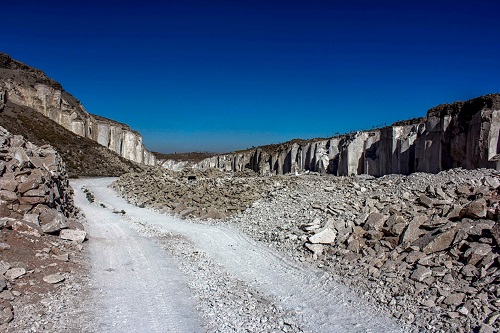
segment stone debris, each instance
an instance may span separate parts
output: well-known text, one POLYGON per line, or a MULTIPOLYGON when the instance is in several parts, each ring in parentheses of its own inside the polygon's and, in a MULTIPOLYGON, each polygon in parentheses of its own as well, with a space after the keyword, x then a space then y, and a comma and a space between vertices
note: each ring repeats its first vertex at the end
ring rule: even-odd
POLYGON ((363 177, 339 177, 308 175, 293 177, 279 193, 262 199, 245 211, 225 222, 237 225, 255 238, 295 255, 298 260, 310 260, 319 262, 341 282, 350 286, 368 299, 380 304, 385 304, 395 317, 412 326, 417 331, 463 332, 476 331, 488 325, 498 330, 500 326, 499 317, 500 273, 498 233, 500 188, 491 186, 499 184, 499 172, 485 169, 471 170, 453 169, 436 175, 417 173, 407 176, 393 175, 377 178, 363 177), (339 232, 333 244, 310 244, 310 238, 327 226, 339 232))
MULTIPOLYGON (((73 203, 73 191, 70 186, 65 166, 60 156, 52 147, 47 145, 39 147, 25 140, 20 136, 11 134, 0 126, 0 296, 0 332, 19 331, 54 331, 42 320, 37 307, 41 306, 38 302, 34 303, 35 295, 43 297, 50 295, 51 287, 41 287, 42 280, 50 284, 62 282, 66 278, 60 273, 54 273, 59 269, 59 265, 72 265, 68 252, 74 253, 79 250, 69 239, 81 243, 86 237, 85 231, 80 230, 82 225, 75 221, 77 210, 73 203)), ((55 305, 70 298, 64 296, 50 301, 44 312, 53 314, 57 311, 57 319, 61 316, 64 309, 55 305)), ((67 283, 67 288, 58 288, 66 292, 76 287, 73 283, 67 283)))
POLYGON ((54 284, 59 283, 65 280, 65 278, 62 274, 58 273, 49 275, 43 277, 43 281, 48 282, 46 283, 54 284))
POLYGON ((2 166, 0 174, 0 217, 6 217, 34 225, 39 224, 43 232, 53 233, 65 228, 65 219, 75 214, 72 196, 74 191, 70 187, 64 164, 56 151, 49 146, 38 147, 29 142, 23 140, 21 136, 9 134, 4 128, 0 127, 0 162, 2 166), (36 167, 37 161, 41 161, 42 167, 36 167))
MULTIPOLYGON (((189 182, 182 173, 172 173, 149 170, 142 174, 127 174, 113 185, 131 202, 160 210, 171 205, 173 209, 164 209, 174 214, 194 207, 198 213, 187 214, 207 223, 224 223, 236 225, 252 237, 290 254, 300 261, 314 262, 331 274, 340 282, 349 286, 369 301, 382 305, 410 331, 466 332, 492 329, 497 332, 500 328, 500 252, 499 248, 500 190, 499 171, 487 169, 468 170, 453 169, 436 174, 415 173, 408 176, 390 175, 377 178, 366 176, 337 177, 328 175, 308 174, 293 176, 262 177, 248 175, 240 179, 234 174, 221 174, 214 170, 210 175, 197 172, 197 179, 189 182), (236 213, 221 220, 209 219, 207 214, 203 214, 198 203, 202 197, 210 208, 221 196, 235 207, 242 207, 236 213), (224 183, 249 189, 233 197, 211 192, 214 185, 224 183), (186 187, 197 182, 197 188, 186 187)), ((228 211, 214 210, 227 216, 228 211)))
POLYGON ((141 207, 145 206, 161 211, 169 211, 182 218, 192 217, 206 219, 221 219, 245 210, 258 200, 267 195, 270 191, 277 190, 282 187, 278 178, 256 178, 252 171, 229 174, 216 170, 175 172, 158 167, 150 167, 141 172, 135 172, 122 175, 119 180, 113 183, 113 188, 131 203, 141 207), (251 182, 248 181, 249 177, 253 177, 251 182))
POLYGON ((26 274, 26 269, 19 267, 15 267, 17 268, 10 268, 10 269, 5 272, 7 273, 4 274, 7 279, 12 281, 26 274))
POLYGON ((309 237, 309 241, 314 244, 332 244, 335 242, 336 236, 336 232, 330 228, 326 228, 314 234, 313 236, 309 237))
POLYGON ((60 238, 77 242, 78 243, 82 243, 86 239, 86 235, 87 235, 85 231, 81 230, 64 229, 60 231, 60 238))

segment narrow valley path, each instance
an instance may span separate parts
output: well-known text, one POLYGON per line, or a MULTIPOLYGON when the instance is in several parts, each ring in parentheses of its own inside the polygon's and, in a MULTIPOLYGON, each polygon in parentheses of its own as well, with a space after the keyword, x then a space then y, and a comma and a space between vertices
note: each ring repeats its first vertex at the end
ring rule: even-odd
POLYGON ((75 192, 75 201, 86 217, 92 268, 91 277, 98 331, 103 332, 248 332, 275 331, 276 326, 285 331, 312 332, 403 332, 402 328, 389 315, 371 307, 343 286, 336 283, 323 271, 307 264, 298 263, 259 242, 254 241, 235 228, 209 225, 182 220, 144 208, 140 208, 129 204, 108 187, 114 178, 74 179, 71 184, 75 192), (90 203, 82 189, 87 188, 96 199, 90 203))

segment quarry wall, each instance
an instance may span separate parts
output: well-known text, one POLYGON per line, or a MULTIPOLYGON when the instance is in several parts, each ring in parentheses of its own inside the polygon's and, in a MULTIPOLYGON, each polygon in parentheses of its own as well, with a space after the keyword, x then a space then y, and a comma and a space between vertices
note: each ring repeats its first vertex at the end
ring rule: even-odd
POLYGON ((0 113, 8 100, 18 105, 30 107, 74 133, 83 137, 89 138, 117 153, 125 158, 138 163, 151 165, 155 165, 155 156, 144 147, 141 135, 126 125, 109 119, 88 113, 78 100, 64 90, 60 84, 47 77, 43 72, 12 59, 8 55, 0 53, 0 113))
POLYGON ((438 173, 443 170, 459 167, 467 169, 484 168, 500 169, 500 144, 499 140, 500 126, 500 94, 491 94, 467 101, 440 105, 429 110, 426 117, 404 122, 400 122, 377 130, 361 131, 331 138, 314 140, 297 140, 277 145, 265 146, 239 152, 218 155, 202 160, 193 167, 201 169, 214 168, 229 171, 241 171, 245 169, 251 169, 263 175, 280 174, 309 171, 339 175, 366 174, 376 176, 391 174, 408 174, 414 172, 438 173))

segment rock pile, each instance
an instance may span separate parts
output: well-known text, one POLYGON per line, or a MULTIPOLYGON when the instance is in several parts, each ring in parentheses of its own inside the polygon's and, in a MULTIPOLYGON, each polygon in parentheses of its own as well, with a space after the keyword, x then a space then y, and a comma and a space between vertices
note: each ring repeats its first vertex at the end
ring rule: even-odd
POLYGON ((70 261, 68 253, 78 242, 82 242, 86 235, 81 224, 75 220, 76 209, 73 204, 72 194, 64 164, 58 153, 50 146, 38 147, 24 140, 22 136, 12 135, 0 126, 0 306, 0 328, 4 329, 14 317, 13 304, 15 308, 20 296, 37 284, 37 278, 51 284, 63 281, 65 277, 57 270, 62 266, 57 263, 70 261), (49 259, 54 261, 49 268, 45 259, 49 259), (74 245, 62 239, 75 240, 74 245))
POLYGON ((126 174, 113 184, 113 188, 123 195, 130 203, 140 206, 145 206, 159 210, 170 211, 181 217, 193 217, 205 219, 220 219, 245 210, 257 200, 265 196, 268 191, 275 187, 274 183, 271 178, 257 177, 250 171, 234 173, 224 173, 216 169, 200 171, 195 170, 179 172, 175 172, 158 167, 154 168, 149 168, 143 172, 126 174))
POLYGON ((228 221, 239 226, 255 238, 268 242, 280 249, 293 254, 300 260, 310 260, 337 276, 339 281, 356 289, 368 299, 387 306, 394 316, 407 323, 411 323, 417 330, 465 332, 477 330, 484 332, 498 331, 500 324, 500 272, 499 205, 500 183, 498 171, 489 170, 459 170, 455 169, 435 175, 418 173, 408 176, 391 175, 377 179, 372 177, 302 177, 296 184, 271 193, 269 197, 256 203, 249 209, 228 221))
MULTIPOLYGON (((55 233, 67 226, 66 218, 73 216, 75 212, 72 196, 73 192, 70 186, 64 164, 58 153, 50 146, 38 147, 24 140, 22 136, 12 135, 0 126, 0 216, 9 217, 13 220, 20 221, 25 228, 31 229, 35 232, 55 233)), ((22 224, 12 222, 11 227, 15 228, 22 224)))
POLYGON ((210 223, 226 223, 236 225, 251 236, 295 257, 301 261, 310 261, 332 274, 338 281, 351 287, 366 299, 383 305, 397 318, 417 331, 464 332, 474 331, 493 332, 500 329, 500 204, 500 172, 488 169, 467 170, 454 169, 437 174, 415 173, 409 176, 389 175, 378 178, 366 175, 342 177, 309 173, 297 176, 260 177, 250 174, 227 174, 214 170, 186 173, 176 173, 151 168, 142 174, 127 174, 113 185, 131 202, 161 210, 167 207, 182 216, 205 218, 227 217, 210 223), (210 210, 220 214, 207 214, 210 210))

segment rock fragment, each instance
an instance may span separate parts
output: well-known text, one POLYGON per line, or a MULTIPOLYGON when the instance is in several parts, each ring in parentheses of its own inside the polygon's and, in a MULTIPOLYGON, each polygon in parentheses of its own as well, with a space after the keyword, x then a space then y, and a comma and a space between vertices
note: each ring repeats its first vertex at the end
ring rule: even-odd
POLYGON ((5 276, 8 279, 12 281, 26 274, 26 269, 25 269, 21 267, 14 267, 16 268, 11 268, 6 271, 5 276))
POLYGON ((79 243, 83 243, 86 238, 86 232, 82 230, 68 229, 64 229, 60 231, 60 238, 68 240, 75 241, 79 243))
POLYGON ((48 282, 46 283, 54 284, 59 283, 65 280, 65 278, 62 274, 58 273, 49 275, 43 277, 43 281, 48 282))
POLYGON ((335 242, 336 236, 336 232, 333 230, 329 228, 325 228, 317 233, 310 237, 309 236, 309 241, 314 244, 331 244, 335 242))
POLYGON ((420 282, 424 280, 428 277, 432 276, 432 272, 429 268, 422 266, 418 266, 413 272, 410 277, 412 279, 416 281, 420 282))

